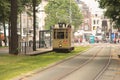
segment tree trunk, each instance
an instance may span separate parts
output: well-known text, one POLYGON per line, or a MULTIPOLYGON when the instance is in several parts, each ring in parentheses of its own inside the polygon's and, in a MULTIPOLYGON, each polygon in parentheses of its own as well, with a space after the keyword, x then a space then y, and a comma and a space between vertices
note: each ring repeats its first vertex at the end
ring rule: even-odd
POLYGON ((17 28, 17 13, 18 9, 17 11, 18 7, 17 4, 17 0, 11 0, 11 13, 10 17, 11 25, 11 35, 10 39, 11 43, 10 48, 11 46, 11 53, 9 54, 12 54, 17 55, 18 53, 18 41, 17 28))
POLYGON ((33 36, 33 51, 36 51, 36 8, 35 10, 36 4, 36 0, 33 0, 33 31, 34 29, 33 36))
POLYGON ((9 41, 9 53, 13 53, 11 51, 11 25, 10 16, 9 19, 9 37, 8 35, 9 41))

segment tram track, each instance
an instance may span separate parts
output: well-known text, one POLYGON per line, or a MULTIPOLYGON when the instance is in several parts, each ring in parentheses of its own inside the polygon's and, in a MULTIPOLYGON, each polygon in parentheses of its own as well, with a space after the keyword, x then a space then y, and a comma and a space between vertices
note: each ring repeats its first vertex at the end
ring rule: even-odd
POLYGON ((109 57, 107 64, 102 68, 104 69, 101 69, 101 70, 97 75, 94 80, 99 80, 99 79, 105 71, 106 71, 110 64, 112 56, 111 55, 111 48, 110 46, 110 50, 109 54, 110 52, 109 57))
POLYGON ((101 50, 100 51, 90 62, 89 62, 83 66, 76 70, 75 70, 68 75, 67 75, 60 79, 58 80, 74 80, 72 79, 79 80, 99 80, 99 79, 109 66, 111 61, 111 47, 109 48, 105 48, 105 47, 101 50))
POLYGON ((95 53, 96 54, 92 56, 94 57, 92 57, 82 64, 80 64, 80 66, 74 70, 67 74, 58 79, 55 80, 61 80, 65 78, 67 76, 73 73, 86 65, 92 61, 97 55, 98 54, 103 50, 103 47, 102 47, 95 53))

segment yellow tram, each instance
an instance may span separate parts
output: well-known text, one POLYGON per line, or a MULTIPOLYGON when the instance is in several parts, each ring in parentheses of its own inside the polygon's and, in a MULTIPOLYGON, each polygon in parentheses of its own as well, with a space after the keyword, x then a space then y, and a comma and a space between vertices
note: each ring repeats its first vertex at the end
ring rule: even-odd
POLYGON ((73 50, 74 50, 74 42, 73 38, 74 40, 73 33, 73 29, 71 25, 67 25, 64 23, 59 23, 53 27, 53 51, 58 51, 56 52, 60 51, 65 52, 69 52, 73 50))

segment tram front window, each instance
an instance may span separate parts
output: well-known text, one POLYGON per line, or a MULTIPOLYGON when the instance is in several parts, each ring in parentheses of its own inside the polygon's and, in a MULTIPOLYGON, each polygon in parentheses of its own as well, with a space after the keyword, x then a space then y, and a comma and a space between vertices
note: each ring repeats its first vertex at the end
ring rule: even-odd
POLYGON ((57 32, 57 39, 64 39, 64 32, 57 32))

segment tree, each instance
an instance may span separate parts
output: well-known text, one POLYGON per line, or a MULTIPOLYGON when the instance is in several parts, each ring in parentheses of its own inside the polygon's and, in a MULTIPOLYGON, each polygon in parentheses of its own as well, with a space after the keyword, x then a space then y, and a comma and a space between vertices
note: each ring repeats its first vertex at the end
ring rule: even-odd
MULTIPOLYGON (((41 1, 42 0, 22 0, 22 3, 26 6, 31 7, 32 5, 33 11, 32 9, 33 13, 33 51, 36 51, 36 15, 37 9, 36 8, 39 4, 41 1)), ((30 13, 28 12, 27 12, 28 14, 30 13)))
POLYGON ((33 51, 36 51, 36 0, 33 0, 33 27, 34 33, 33 36, 34 34, 33 39, 33 51))
POLYGON ((105 17, 106 16, 111 19, 113 19, 111 20, 115 23, 115 27, 119 29, 120 29, 120 5, 119 7, 120 3, 120 0, 98 0, 99 4, 100 4, 100 8, 106 9, 105 13, 105 17))
POLYGON ((75 27, 79 27, 79 26, 82 22, 82 16, 80 10, 80 9, 77 4, 76 4, 74 0, 49 0, 49 2, 45 8, 45 12, 47 13, 47 16, 45 20, 46 22, 45 21, 46 28, 50 28, 50 26, 51 26, 58 23, 59 22, 63 22, 71 24, 75 26, 75 27))
MULTIPOLYGON (((2 22, 4 25, 3 24, 4 28, 4 29, 6 32, 5 28, 5 24, 6 20, 8 22, 10 22, 9 27, 9 36, 10 34, 9 39, 9 53, 12 54, 18 54, 18 41, 17 26, 17 18, 18 14, 23 13, 21 12, 25 11, 25 8, 26 6, 33 7, 32 5, 32 1, 35 1, 33 0, 0 0, 0 13, 1 11, 0 16, 0 24, 2 22)), ((36 0, 36 6, 42 1, 40 0, 36 0)), ((32 12, 32 7, 31 10, 32 12)))
MULTIPOLYGON (((36 51, 36 7, 38 4, 37 5, 38 0, 32 0, 33 4, 33 51, 36 51)), ((39 1, 40 1, 41 0, 39 0, 39 1)))
POLYGON ((11 37, 10 38, 11 44, 10 48, 11 46, 10 54, 14 54, 17 55, 18 53, 18 41, 17 28, 17 21, 18 9, 17 0, 11 0, 11 12, 10 16, 11 28, 11 37))

